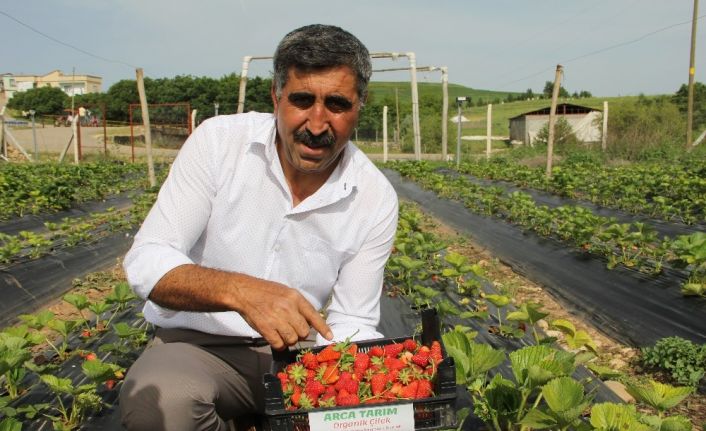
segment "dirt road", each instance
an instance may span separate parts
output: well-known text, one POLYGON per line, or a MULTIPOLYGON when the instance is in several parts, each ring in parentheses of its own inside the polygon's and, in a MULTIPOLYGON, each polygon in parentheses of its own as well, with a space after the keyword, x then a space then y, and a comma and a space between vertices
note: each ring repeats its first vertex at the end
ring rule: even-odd
MULTIPOLYGON (((107 150, 108 155, 124 158, 129 158, 132 154, 130 145, 117 145, 112 143, 111 135, 115 134, 115 130, 107 129, 108 143, 104 148, 103 139, 103 129, 99 127, 83 127, 81 131, 81 151, 83 155, 102 154, 107 150)), ((70 127, 56 127, 48 125, 44 127, 36 126, 36 145, 41 159, 56 159, 61 152, 65 149, 71 140, 72 132, 70 127)), ((31 128, 9 128, 10 132, 27 153, 33 154, 35 150, 31 128)), ((160 158, 173 158, 178 150, 159 148, 153 148, 154 156, 160 158)), ((135 146, 135 157, 140 158, 145 155, 145 148, 135 146)), ((73 141, 66 155, 67 160, 72 160, 74 156, 73 141)))

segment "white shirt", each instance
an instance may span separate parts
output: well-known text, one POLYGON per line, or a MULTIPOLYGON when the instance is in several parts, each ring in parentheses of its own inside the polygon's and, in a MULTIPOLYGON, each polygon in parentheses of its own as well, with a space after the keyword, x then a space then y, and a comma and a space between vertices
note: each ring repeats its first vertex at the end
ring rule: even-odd
MULTIPOLYGON (((395 191, 385 177, 359 149, 349 142, 340 163, 322 187, 295 207, 277 154, 275 142, 275 120, 272 114, 250 113, 212 118, 201 124, 186 141, 174 162, 170 172, 124 261, 128 281, 138 295, 146 300, 155 285, 167 272, 180 265, 191 264, 243 274, 282 283, 299 291, 319 310, 331 300, 327 310, 327 320, 336 340, 342 340, 358 331, 354 338, 358 340, 382 337, 377 330, 384 267, 392 247, 396 230, 398 203, 395 191)), ((261 336, 236 312, 189 312, 167 309, 147 300, 144 309, 145 318, 153 324, 167 328, 187 328, 214 334, 253 337, 261 336)), ((318 343, 326 341, 319 335, 318 343)))

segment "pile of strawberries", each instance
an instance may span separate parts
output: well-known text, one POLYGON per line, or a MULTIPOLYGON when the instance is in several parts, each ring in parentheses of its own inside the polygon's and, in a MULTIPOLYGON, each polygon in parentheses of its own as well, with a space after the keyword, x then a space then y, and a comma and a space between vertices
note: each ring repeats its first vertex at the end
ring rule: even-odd
POLYGON ((381 403, 405 399, 419 399, 433 396, 438 365, 443 359, 441 345, 437 340, 430 346, 419 345, 414 339, 407 339, 403 342, 374 346, 366 352, 358 351, 358 345, 347 341, 327 346, 317 354, 308 349, 300 352, 295 363, 288 364, 277 376, 281 383, 285 401, 285 407, 289 410, 310 409, 319 407, 352 406, 363 404, 381 403))

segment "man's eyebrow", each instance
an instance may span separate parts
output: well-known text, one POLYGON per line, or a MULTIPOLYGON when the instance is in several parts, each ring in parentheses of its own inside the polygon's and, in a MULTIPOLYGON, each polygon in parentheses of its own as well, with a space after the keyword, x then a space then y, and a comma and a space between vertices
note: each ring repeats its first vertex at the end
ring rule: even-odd
POLYGON ((349 99, 346 97, 338 95, 330 95, 325 98, 325 103, 328 104, 332 103, 337 105, 341 107, 345 107, 347 109, 351 108, 353 106, 353 102, 349 99))
POLYGON ((300 92, 293 92, 288 95, 288 99, 291 100, 305 100, 309 99, 313 100, 315 97, 312 93, 303 91, 298 91, 300 92))

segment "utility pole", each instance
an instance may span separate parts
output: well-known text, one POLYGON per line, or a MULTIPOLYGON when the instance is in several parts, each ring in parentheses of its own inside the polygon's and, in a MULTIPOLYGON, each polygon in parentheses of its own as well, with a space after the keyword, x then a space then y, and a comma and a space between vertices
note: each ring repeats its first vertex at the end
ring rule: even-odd
POLYGON ((71 90, 72 88, 71 97, 71 115, 74 116, 74 107, 75 87, 75 67, 73 67, 72 70, 72 83, 71 90))
POLYGON ((492 147, 492 104, 487 104, 486 128, 486 160, 490 159, 492 147))
POLYGON ((556 69, 555 78, 552 95, 548 128, 548 141, 546 169, 546 177, 551 179, 552 173, 553 148, 555 133, 556 107, 560 88, 561 76, 563 72, 563 68, 561 65, 557 65, 556 69))
POLYGON ((687 132, 686 145, 687 152, 691 150, 692 144, 693 111, 694 87, 695 63, 695 54, 696 36, 698 12, 698 0, 694 0, 691 37, 690 58, 688 85, 687 132))

